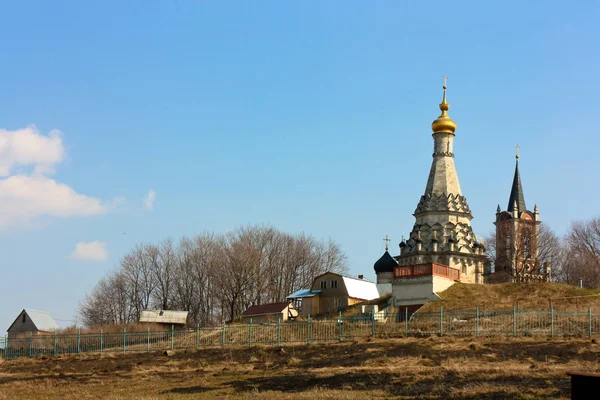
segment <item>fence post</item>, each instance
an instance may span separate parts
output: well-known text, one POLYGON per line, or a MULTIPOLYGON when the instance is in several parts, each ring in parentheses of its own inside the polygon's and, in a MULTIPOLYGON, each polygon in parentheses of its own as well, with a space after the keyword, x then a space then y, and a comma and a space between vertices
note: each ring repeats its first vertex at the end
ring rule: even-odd
POLYGON ((81 350, 80 348, 81 342, 81 338, 80 329, 78 329, 77 338, 77 353, 79 354, 81 350))
POLYGON ((338 341, 341 342, 342 340, 342 320, 342 311, 339 311, 339 315, 338 322, 339 327, 338 330, 339 330, 338 337, 338 341))
POLYGON ((405 337, 408 337, 409 331, 409 325, 408 312, 408 308, 406 305, 405 310, 405 337))
POLYGON ((196 349, 199 345, 199 322, 197 325, 196 334, 196 338, 195 343, 196 349))
POLYGON ((589 336, 591 339, 593 329, 592 326, 592 311, 590 306, 588 311, 589 313, 589 336))
POLYGON ((515 304, 513 307, 513 337, 516 337, 517 335, 517 309, 515 304))
POLYGON ((553 339, 555 334, 554 323, 554 314, 553 305, 551 305, 551 336, 553 339))
POLYGON ((103 336, 102 327, 100 330, 100 355, 102 355, 103 349, 103 336))
POLYGON ((225 323, 223 323, 221 339, 222 345, 226 344, 225 343, 225 325, 226 327, 225 323))
POLYGON ((123 328, 123 353, 126 353, 126 328, 123 328))
POLYGON ((29 352, 29 357, 33 356, 32 355, 32 346, 33 344, 32 331, 30 331, 29 352))
POLYGON ((56 356, 57 354, 57 334, 58 333, 54 332, 53 345, 53 355, 56 356))
POLYGON ((149 354, 150 350, 150 329, 148 326, 147 331, 147 351, 149 354))
POLYGON ((310 344, 310 340, 311 326, 311 321, 310 314, 308 315, 307 324, 307 343, 310 344))
POLYGON ((375 335, 375 314, 374 309, 372 309, 371 316, 371 336, 374 337, 375 335))
POLYGON ((252 345, 252 318, 250 319, 249 330, 249 345, 252 345))
POLYGON ((277 344, 280 345, 281 343, 281 317, 278 318, 277 333, 277 344))
POLYGON ((479 336, 479 307, 477 304, 476 309, 476 337, 479 336))
POLYGON ((174 350, 174 324, 172 324, 171 329, 172 327, 171 332, 171 350, 174 350))

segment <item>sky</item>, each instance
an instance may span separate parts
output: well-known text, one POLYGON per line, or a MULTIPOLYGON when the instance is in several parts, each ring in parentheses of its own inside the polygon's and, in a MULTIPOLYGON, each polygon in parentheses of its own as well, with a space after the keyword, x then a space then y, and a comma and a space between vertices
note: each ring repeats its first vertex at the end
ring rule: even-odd
POLYGON ((350 272, 374 279, 373 264, 383 253, 385 234, 391 238, 391 254, 398 254, 398 242, 412 230, 414 210, 425 188, 432 155, 431 122, 438 116, 444 75, 448 76, 449 115, 458 123, 453 150, 460 183, 474 216, 472 226, 479 236, 491 233, 497 205, 506 208, 514 171, 515 144, 520 145, 520 171, 528 209, 538 204, 542 221, 561 235, 573 221, 597 216, 598 113, 600 109, 599 3, 546 1, 462 2, 334 1, 156 1, 65 1, 0 2, 0 250, 1 258, 0 329, 7 329, 23 307, 48 311, 64 326, 73 324, 80 301, 136 244, 210 231, 221 233, 249 224, 267 224, 289 233, 305 232, 319 239, 336 241, 347 255, 350 272))

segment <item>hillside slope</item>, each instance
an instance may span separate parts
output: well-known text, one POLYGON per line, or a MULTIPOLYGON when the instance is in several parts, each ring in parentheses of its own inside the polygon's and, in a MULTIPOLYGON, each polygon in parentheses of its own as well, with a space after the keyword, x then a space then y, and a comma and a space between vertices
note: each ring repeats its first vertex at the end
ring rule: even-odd
POLYGON ((437 312, 442 305, 446 309, 460 310, 473 309, 478 305, 483 309, 494 310, 512 309, 515 304, 519 309, 540 310, 545 310, 549 308, 551 299, 555 310, 581 310, 590 307, 596 310, 600 310, 600 298, 598 291, 583 289, 568 285, 548 283, 509 283, 489 285, 479 285, 456 283, 445 291, 437 294, 444 300, 439 302, 432 302, 425 305, 418 311, 423 312, 437 312))

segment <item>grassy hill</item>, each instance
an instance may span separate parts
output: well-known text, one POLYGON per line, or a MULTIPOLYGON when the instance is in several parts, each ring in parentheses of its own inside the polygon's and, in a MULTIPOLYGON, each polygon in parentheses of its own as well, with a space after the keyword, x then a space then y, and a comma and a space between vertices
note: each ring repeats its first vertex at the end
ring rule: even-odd
POLYGON ((549 309, 551 300, 555 310, 581 310, 591 307, 595 310, 600 310, 600 296, 598 291, 583 289, 568 285, 548 283, 509 283, 489 285, 479 285, 456 283, 445 291, 437 294, 444 300, 440 302, 432 302, 423 306, 419 311, 426 312, 436 312, 442 306, 446 309, 461 310, 472 309, 479 305, 481 309, 494 310, 512 309, 515 304, 519 309, 540 310, 549 309))

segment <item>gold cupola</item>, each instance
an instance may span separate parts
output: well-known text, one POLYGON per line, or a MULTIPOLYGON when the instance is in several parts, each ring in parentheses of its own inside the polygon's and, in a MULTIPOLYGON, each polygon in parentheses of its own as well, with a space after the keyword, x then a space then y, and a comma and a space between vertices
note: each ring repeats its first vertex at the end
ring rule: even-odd
POLYGON ((454 133, 456 129, 456 124, 450 117, 447 113, 449 106, 446 100, 446 88, 447 90, 446 81, 447 76, 444 76, 443 97, 442 103, 438 105, 442 112, 440 116, 432 123, 432 130, 434 133, 443 132, 454 133))

